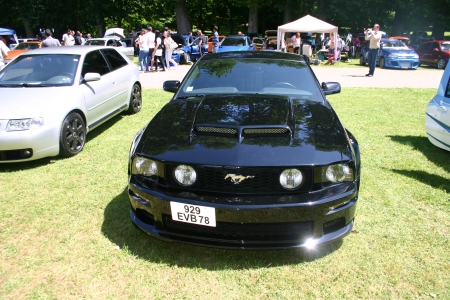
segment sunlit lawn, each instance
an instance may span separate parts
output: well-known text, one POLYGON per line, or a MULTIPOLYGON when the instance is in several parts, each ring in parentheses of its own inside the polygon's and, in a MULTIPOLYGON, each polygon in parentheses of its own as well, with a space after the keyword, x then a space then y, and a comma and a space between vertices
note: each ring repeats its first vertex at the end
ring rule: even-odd
POLYGON ((225 250, 162 242, 146 235, 131 225, 126 188, 128 151, 134 135, 172 96, 159 90, 145 90, 143 112, 132 116, 118 116, 89 134, 86 146, 82 153, 70 159, 51 158, 29 163, 0 165, 0 254, 0 299, 117 299, 434 299, 450 299, 450 263, 450 153, 435 147, 427 140, 424 127, 426 104, 436 91, 432 89, 377 89, 347 88, 340 94, 329 97, 341 120, 358 138, 362 154, 362 182, 354 231, 342 242, 308 253, 297 250, 265 251, 225 250))

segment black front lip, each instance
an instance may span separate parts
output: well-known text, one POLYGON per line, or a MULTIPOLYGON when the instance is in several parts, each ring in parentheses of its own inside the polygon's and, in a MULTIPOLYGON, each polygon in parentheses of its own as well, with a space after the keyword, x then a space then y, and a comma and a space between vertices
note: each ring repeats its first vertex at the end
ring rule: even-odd
POLYGON ((163 223, 163 215, 170 215, 170 201, 199 205, 205 205, 205 202, 175 197, 151 190, 143 189, 135 184, 129 184, 129 195, 131 207, 130 216, 134 224, 150 235, 168 241, 176 241, 193 244, 224 248, 260 249, 279 249, 308 247, 312 244, 317 246, 333 242, 346 236, 352 230, 358 195, 356 187, 346 193, 325 198, 314 203, 308 202, 301 203, 250 205, 210 203, 206 206, 212 206, 216 208, 216 215, 217 221, 240 223, 262 224, 267 223, 312 221, 314 225, 313 233, 310 237, 299 240, 274 240, 266 239, 254 240, 224 239, 207 237, 191 234, 181 234, 177 232, 170 232, 165 229, 163 223), (344 225, 331 232, 324 233, 324 224, 340 218, 346 219, 344 225), (145 222, 137 217, 136 213, 137 209, 143 210, 154 216, 154 222, 145 222), (339 204, 349 201, 344 205, 339 208, 339 204), (334 209, 330 210, 333 206, 338 206, 334 209))

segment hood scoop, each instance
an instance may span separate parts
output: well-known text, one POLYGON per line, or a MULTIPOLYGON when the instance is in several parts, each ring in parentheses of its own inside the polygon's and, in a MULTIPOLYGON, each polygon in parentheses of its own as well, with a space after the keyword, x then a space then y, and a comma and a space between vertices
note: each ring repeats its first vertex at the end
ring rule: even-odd
POLYGON ((206 126, 201 126, 199 125, 194 127, 194 135, 203 135, 218 136, 234 138, 239 138, 244 137, 248 138, 271 137, 291 137, 291 132, 290 128, 286 126, 274 127, 255 127, 251 128, 247 127, 234 127, 232 128, 228 127, 206 126))

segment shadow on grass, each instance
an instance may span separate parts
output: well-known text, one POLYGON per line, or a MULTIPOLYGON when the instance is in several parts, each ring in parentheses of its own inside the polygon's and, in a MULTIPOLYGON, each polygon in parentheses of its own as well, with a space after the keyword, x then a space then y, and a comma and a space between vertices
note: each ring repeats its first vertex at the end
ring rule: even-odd
POLYGON ((130 208, 127 189, 125 188, 123 192, 115 197, 107 206, 104 213, 104 221, 102 227, 102 232, 110 241, 124 250, 130 252, 130 254, 154 263, 160 263, 178 267, 199 268, 213 270, 234 269, 232 270, 249 269, 286 265, 299 264, 321 258, 338 249, 342 246, 342 240, 311 251, 297 249, 291 250, 256 250, 222 249, 198 246, 173 242, 165 242, 150 236, 133 226, 129 216, 129 210, 130 208))
MULTIPOLYGON (((419 136, 388 136, 394 141, 401 144, 413 147, 424 155, 427 159, 438 167, 443 169, 447 172, 450 172, 450 159, 449 161, 450 154, 449 152, 433 145, 429 141, 427 137, 419 136)), ((438 175, 428 173, 424 171, 414 170, 406 170, 392 169, 393 172, 409 177, 435 188, 441 189, 448 186, 448 179, 438 175)))
MULTIPOLYGON (((53 157, 48 157, 36 160, 30 161, 19 162, 9 163, 4 163, 0 164, 0 173, 5 173, 21 171, 41 167, 50 164, 55 163, 58 161, 71 158, 64 158, 57 156, 53 157)), ((91 141, 96 139, 99 136, 103 134, 107 130, 112 127, 118 122, 125 116, 127 116, 125 112, 120 113, 99 126, 92 131, 87 134, 86 139, 86 145, 91 141)))

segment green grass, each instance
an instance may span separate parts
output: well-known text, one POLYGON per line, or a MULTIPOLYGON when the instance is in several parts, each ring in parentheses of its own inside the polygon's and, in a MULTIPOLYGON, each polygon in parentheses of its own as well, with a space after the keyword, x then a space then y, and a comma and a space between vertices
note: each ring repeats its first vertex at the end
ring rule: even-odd
POLYGON ((163 242, 148 236, 131 225, 127 192, 127 155, 133 135, 150 120, 171 95, 155 89, 144 91, 144 109, 137 115, 116 117, 88 135, 88 141, 82 153, 70 159, 50 158, 28 163, 0 165, 0 254, 0 299, 212 299, 449 299, 450 265, 450 174, 450 153, 435 147, 426 139, 424 127, 426 105, 435 89, 381 89, 345 88, 342 93, 328 97, 342 121, 358 138, 362 154, 362 182, 354 230, 345 240, 309 253, 296 250, 266 251, 226 250, 163 242))

